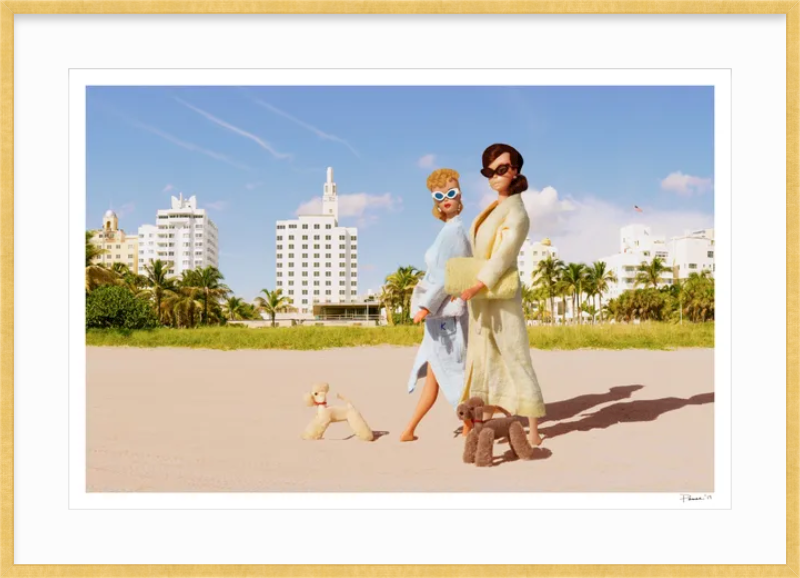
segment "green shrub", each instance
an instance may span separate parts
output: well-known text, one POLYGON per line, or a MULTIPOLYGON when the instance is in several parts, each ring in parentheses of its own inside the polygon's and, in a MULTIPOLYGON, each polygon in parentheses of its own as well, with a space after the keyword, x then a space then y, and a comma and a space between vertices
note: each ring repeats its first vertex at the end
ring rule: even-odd
POLYGON ((86 310, 86 329, 101 328, 110 328, 130 330, 155 328, 158 324, 157 318, 149 303, 134 296, 127 288, 121 286, 107 285, 95 289, 87 295, 86 310))

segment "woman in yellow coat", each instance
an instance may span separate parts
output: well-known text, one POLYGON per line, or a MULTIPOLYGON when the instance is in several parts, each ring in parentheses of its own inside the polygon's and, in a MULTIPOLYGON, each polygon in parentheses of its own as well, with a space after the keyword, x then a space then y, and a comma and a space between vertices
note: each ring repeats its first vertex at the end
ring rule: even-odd
POLYGON ((488 404, 501 406, 516 415, 527 417, 530 423, 529 438, 532 445, 539 446, 542 440, 538 431, 538 418, 545 416, 545 408, 540 387, 531 360, 529 342, 519 289, 511 299, 471 299, 484 288, 492 289, 509 269, 516 269, 518 254, 529 231, 530 222, 520 194, 528 188, 526 177, 520 173, 524 159, 512 146, 494 143, 483 152, 483 173, 498 196, 473 222, 470 235, 474 257, 488 260, 477 276, 476 283, 461 294, 461 298, 469 302, 469 329, 463 400, 476 395, 488 404))

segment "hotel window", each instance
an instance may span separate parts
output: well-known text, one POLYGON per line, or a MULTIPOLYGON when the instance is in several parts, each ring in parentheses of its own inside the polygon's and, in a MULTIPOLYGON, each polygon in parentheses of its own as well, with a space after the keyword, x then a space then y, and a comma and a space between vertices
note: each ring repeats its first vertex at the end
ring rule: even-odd
POLYGON ((302 238, 302 240, 308 240, 308 235, 303 235, 302 238))
POLYGON ((346 236, 344 235, 340 235, 339 238, 339 240, 345 240, 346 238, 346 236))
POLYGON ((294 295, 294 291, 293 289, 289 289, 288 292, 289 295, 294 295))
POLYGON ((302 247, 303 250, 308 250, 308 246, 307 244, 303 244, 302 247))
POLYGON ((697 268, 697 264, 695 263, 690 263, 688 267, 690 269, 695 269, 697 268))
POLYGON ((283 282, 280 280, 277 281, 277 286, 280 286, 278 287, 282 286, 283 282))
POLYGON ((356 281, 352 281, 351 284, 351 286, 355 287, 356 285, 357 287, 357 283, 356 281))
POLYGON ((344 268, 346 267, 346 263, 344 262, 340 262, 339 265, 340 268, 344 268))
POLYGON ((340 271, 339 274, 340 277, 344 277, 346 273, 344 272, 346 271, 340 271))
POLYGON ((315 295, 319 295, 319 290, 314 290, 313 293, 315 295))
POLYGON ((282 276, 282 272, 280 271, 279 270, 276 274, 277 277, 281 277, 282 276))
POLYGON ((353 278, 357 277, 357 273, 354 271, 351 272, 351 277, 353 278))
POLYGON ((277 259, 282 259, 283 257, 284 256, 280 253, 279 253, 275 255, 277 259))
POLYGON ((643 254, 645 256, 650 256, 650 252, 648 251, 644 251, 643 254))
POLYGON ((325 256, 326 259, 331 259, 331 255, 330 253, 326 253, 325 256))
POLYGON ((303 253, 302 256, 303 259, 307 259, 308 258, 308 254, 307 253, 303 253))
POLYGON ((330 244, 326 244, 325 247, 326 250, 331 250, 331 246, 330 244))
POLYGON ((288 238, 290 240, 294 240, 294 235, 289 235, 288 238))
POLYGON ((294 244, 289 244, 288 247, 289 250, 293 250, 294 248, 294 244))
POLYGON ((325 268, 331 269, 329 268, 331 268, 331 264, 330 262, 326 262, 325 264, 325 268))
POLYGON ((327 295, 331 295, 331 290, 326 290, 325 293, 327 295))
POLYGON ((344 295, 345 294, 345 290, 340 290, 339 293, 340 295, 344 295))
POLYGON ((319 224, 314 224, 314 229, 319 229, 319 227, 320 229, 319 224))
POLYGON ((308 295, 308 290, 302 290, 302 295, 308 295))
POLYGON ((357 254, 353 253, 351 256, 352 259, 355 260, 357 259, 357 254))
POLYGON ((294 276, 294 271, 291 270, 287 272, 287 276, 292 277, 294 276))
POLYGON ((331 272, 330 271, 326 271, 325 274, 326 277, 330 277, 331 276, 331 272))
POLYGON ((117 246, 114 248, 119 249, 122 247, 120 245, 115 245, 117 246))
POLYGON ((283 248, 283 246, 281 245, 277 245, 276 248, 278 250, 282 250, 283 248))
POLYGON ((308 225, 306 224, 302 224, 302 229, 308 229, 308 225))
POLYGON ((344 253, 340 253, 339 258, 341 259, 345 259, 345 255, 344 253))
POLYGON ((121 258, 119 254, 117 254, 115 258, 118 259, 120 259, 121 258))
POLYGON ((313 246, 314 250, 318 250, 320 249, 320 245, 318 244, 314 244, 313 246))
POLYGON ((319 259, 320 257, 318 253, 315 253, 314 255, 314 259, 319 259))
POLYGON ((294 258, 294 254, 293 253, 289 253, 288 256, 288 258, 292 259, 294 258))
POLYGON ((128 258, 131 259, 134 257, 134 254, 128 254, 128 258))
POLYGON ((320 263, 316 262, 312 264, 314 268, 319 268, 319 264, 320 263))
POLYGON ((302 282, 302 286, 308 286, 308 281, 304 280, 302 282))
POLYGON ((313 274, 314 277, 318 277, 319 275, 319 271, 314 271, 313 274))
POLYGON ((289 286, 293 286, 294 285, 294 281, 293 280, 289 280, 288 283, 289 286))
POLYGON ((352 235, 351 237, 351 241, 355 242, 357 240, 357 236, 356 235, 352 235))
POLYGON ((306 271, 302 271, 302 275, 303 277, 307 277, 308 276, 308 272, 306 271))
POLYGON ((319 240, 320 238, 320 236, 318 235, 314 235, 313 239, 315 240, 319 240))
POLYGON ((330 224, 326 224, 325 228, 327 229, 331 229, 332 225, 330 224))
POLYGON ((714 256, 714 251, 708 251, 707 254, 708 258, 713 258, 714 256))
POLYGON ((325 284, 327 286, 331 286, 331 281, 326 281, 325 284))
POLYGON ((289 224, 288 228, 291 229, 296 229, 296 224, 289 224))
POLYGON ((326 235, 325 238, 326 242, 327 241, 331 240, 331 236, 330 235, 326 235))
MULTIPOLYGON (((306 268, 308 267, 308 263, 306 262, 302 262, 301 264, 301 268, 306 268)), ((306 257, 304 254, 304 258, 306 257)))
POLYGON ((281 241, 283 240, 283 236, 282 235, 278 235, 276 238, 276 240, 281 241))
POLYGON ((344 280, 340 280, 340 286, 343 286, 347 283, 344 280))

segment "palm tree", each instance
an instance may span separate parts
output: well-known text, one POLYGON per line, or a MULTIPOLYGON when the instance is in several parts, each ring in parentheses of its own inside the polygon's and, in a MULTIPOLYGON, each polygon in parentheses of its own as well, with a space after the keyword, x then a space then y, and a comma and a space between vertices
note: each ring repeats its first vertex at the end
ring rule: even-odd
POLYGON ((86 293, 90 292, 95 288, 101 285, 112 284, 117 281, 117 277, 112 270, 101 264, 97 264, 93 262, 95 258, 108 252, 106 249, 97 246, 90 241, 94 235, 94 231, 85 231, 86 250, 85 271, 86 276, 85 283, 86 293))
POLYGON ((647 287, 657 288, 659 284, 664 280, 661 278, 662 273, 670 271, 670 268, 666 266, 662 258, 658 257, 654 257, 650 263, 643 262, 638 266, 635 282, 636 288, 640 285, 647 287))
POLYGON ((386 310, 387 324, 391 326, 395 325, 394 320, 394 312, 398 305, 398 300, 392 289, 389 285, 385 285, 381 288, 381 292, 379 296, 379 300, 382 306, 386 310))
POLYGON ((521 296, 524 315, 526 319, 532 319, 534 315, 535 307, 534 307, 537 302, 537 290, 523 283, 521 289, 521 296))
POLYGON ((221 282, 225 278, 216 267, 210 266, 203 268, 197 268, 193 270, 184 272, 181 285, 187 287, 196 287, 202 289, 204 308, 203 320, 207 326, 210 322, 210 315, 212 306, 212 302, 218 306, 219 299, 223 298, 230 293, 231 290, 221 282))
POLYGON ((237 320, 248 319, 249 315, 246 306, 247 304, 242 300, 244 299, 234 296, 230 296, 226 298, 223 308, 225 318, 229 320, 237 320))
POLYGON ((580 295, 582 292, 586 266, 581 263, 570 263, 564 267, 562 274, 562 291, 570 295, 572 299, 573 322, 576 321, 576 314, 580 320, 580 295))
POLYGON ((169 318, 176 327, 194 327, 197 323, 203 309, 203 292, 201 287, 181 286, 174 292, 165 297, 162 303, 165 318, 169 318))
POLYGON ((259 296, 255 298, 256 309, 260 312, 267 313, 270 317, 272 326, 275 327, 275 318, 277 313, 287 309, 290 305, 290 300, 282 294, 282 289, 279 288, 273 291, 266 289, 261 290, 264 296, 259 296))
POLYGON ((112 265, 111 270, 118 276, 118 283, 125 286, 135 295, 139 293, 143 289, 147 287, 147 277, 135 273, 124 263, 117 262, 112 265))
POLYGON ((544 289, 549 297, 551 308, 551 322, 555 324, 555 296, 558 289, 558 285, 564 265, 563 261, 549 255, 539 262, 536 269, 533 273, 534 286, 544 289))
POLYGON ((395 295, 401 308, 401 317, 404 322, 408 321, 409 315, 411 295, 414 288, 424 275, 424 272, 419 270, 412 266, 400 267, 396 271, 385 278, 385 282, 389 286, 391 293, 395 295))
MULTIPOLYGON (((613 270, 607 269, 607 264, 603 261, 595 261, 588 270, 587 277, 592 288, 594 294, 598 296, 598 308, 602 303, 602 296, 609 288, 609 284, 617 282, 617 277, 613 270)), ((601 308, 601 316, 600 314, 601 323, 603 318, 601 308)))
POLYGON ((146 296, 152 299, 160 322, 162 322, 162 302, 166 297, 170 297, 176 292, 176 285, 175 278, 168 276, 169 269, 173 266, 173 262, 165 262, 159 259, 145 265, 145 269, 147 281, 147 287, 140 292, 138 296, 146 296))

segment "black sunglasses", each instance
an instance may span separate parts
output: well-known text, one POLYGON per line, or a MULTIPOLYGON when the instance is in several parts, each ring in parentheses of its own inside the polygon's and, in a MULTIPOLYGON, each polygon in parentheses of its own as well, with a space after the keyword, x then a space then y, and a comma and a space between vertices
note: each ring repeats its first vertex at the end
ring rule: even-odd
POLYGON ((486 168, 481 169, 480 173, 487 178, 491 178, 495 175, 502 176, 506 174, 511 168, 518 169, 519 167, 508 164, 504 164, 497 167, 496 169, 486 168))

